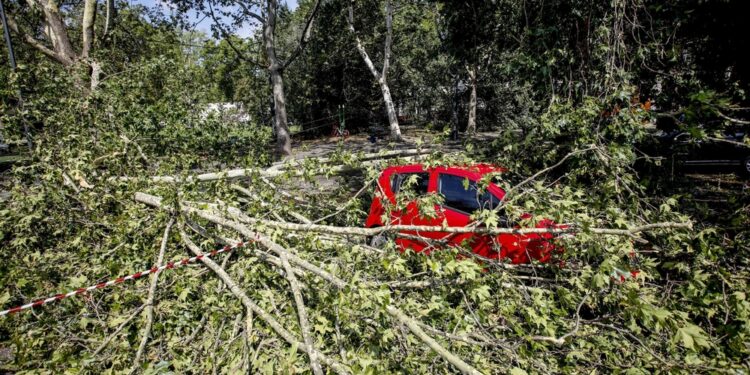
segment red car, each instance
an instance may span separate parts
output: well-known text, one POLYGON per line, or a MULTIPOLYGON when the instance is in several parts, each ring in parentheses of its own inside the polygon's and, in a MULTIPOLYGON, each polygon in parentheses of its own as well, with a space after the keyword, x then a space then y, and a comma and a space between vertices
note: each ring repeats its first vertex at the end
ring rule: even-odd
MULTIPOLYGON (((505 190, 490 182, 482 192, 478 185, 479 179, 491 173, 505 172, 504 168, 488 164, 454 167, 436 167, 426 168, 419 164, 411 165, 390 167, 384 170, 378 180, 378 190, 372 203, 365 226, 371 228, 386 225, 383 221, 386 210, 385 206, 396 207, 396 198, 401 188, 409 181, 408 187, 418 196, 425 196, 431 194, 440 194, 443 198, 442 204, 435 204, 435 212, 427 216, 420 215, 416 199, 409 201, 403 210, 391 209, 389 225, 417 225, 442 226, 444 222, 450 227, 463 227, 472 223, 471 214, 481 209, 494 210, 500 203, 505 195, 505 190)), ((485 235, 469 233, 425 232, 402 231, 397 234, 395 242, 402 250, 411 249, 417 252, 428 252, 439 247, 467 245, 478 255, 492 259, 507 259, 514 264, 529 263, 532 259, 542 262, 548 262, 555 247, 551 242, 553 235, 548 233, 519 235, 515 234, 485 235)), ((553 221, 545 219, 536 224, 540 228, 558 227, 553 221)), ((382 236, 376 236, 371 240, 373 245, 378 246, 385 240, 382 236)))

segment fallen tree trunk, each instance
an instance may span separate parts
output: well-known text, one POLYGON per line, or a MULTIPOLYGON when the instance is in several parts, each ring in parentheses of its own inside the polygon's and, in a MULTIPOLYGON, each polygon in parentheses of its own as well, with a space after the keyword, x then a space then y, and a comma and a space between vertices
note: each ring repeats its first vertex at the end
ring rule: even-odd
MULTIPOLYGON (((147 179, 155 183, 175 183, 208 182, 222 180, 242 178, 257 176, 262 178, 275 177, 288 173, 294 176, 302 176, 306 174, 320 175, 332 173, 333 174, 342 173, 359 169, 348 165, 334 165, 336 166, 321 167, 311 171, 297 170, 292 170, 285 167, 273 166, 267 169, 255 168, 250 168, 232 169, 215 172, 211 172, 194 175, 189 175, 184 177, 174 175, 152 176, 147 179)), ((137 177, 123 176, 109 178, 109 182, 124 181, 134 181, 140 179, 137 177)), ((376 160, 364 161, 358 164, 362 167, 378 165, 382 160, 376 160)), ((407 156, 402 160, 414 160, 415 156, 407 156)), ((420 155, 422 152, 414 152, 413 155, 420 155)), ((301 166, 299 163, 292 166, 301 166)))

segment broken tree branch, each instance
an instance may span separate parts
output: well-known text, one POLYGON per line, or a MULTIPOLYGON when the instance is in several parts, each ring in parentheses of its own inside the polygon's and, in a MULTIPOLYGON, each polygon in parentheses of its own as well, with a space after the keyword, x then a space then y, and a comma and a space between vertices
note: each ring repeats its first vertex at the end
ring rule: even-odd
POLYGON ((386 307, 386 311, 408 327, 410 331, 414 334, 429 347, 436 352, 443 358, 453 365, 464 374, 478 375, 483 374, 444 348, 438 343, 433 338, 423 331, 417 321, 404 314, 401 310, 390 305, 386 307))
MULTIPOLYGON (((148 178, 151 182, 158 183, 179 183, 202 182, 209 182, 219 180, 243 178, 257 176, 262 178, 275 177, 288 173, 293 176, 303 176, 306 172, 314 175, 333 174, 339 174, 359 169, 350 165, 341 165, 325 166, 306 171, 301 169, 290 169, 282 168, 278 165, 267 169, 257 168, 253 168, 233 169, 185 176, 185 177, 173 175, 153 176, 148 178)), ((111 177, 107 180, 113 182, 120 181, 129 181, 138 180, 138 177, 122 176, 117 177, 111 177)), ((376 159, 359 163, 360 167, 373 166, 378 165, 385 160, 376 159)), ((403 157, 403 160, 413 160, 415 156, 403 157)))
POLYGON ((92 358, 96 358, 123 329, 134 319, 138 316, 141 311, 147 306, 144 304, 137 308, 126 320, 121 323, 113 333, 108 336, 92 354, 92 358))
MULTIPOLYGON (((227 286, 231 293, 237 297, 246 308, 254 313, 289 344, 297 347, 297 350, 308 354, 312 354, 318 358, 338 374, 348 374, 349 372, 345 367, 314 348, 309 346, 305 343, 298 340, 291 332, 287 330, 270 314, 261 308, 247 296, 247 295, 236 283, 229 274, 210 258, 202 257, 201 261, 219 277, 227 286)), ((196 255, 202 255, 200 248, 192 242, 182 228, 180 228, 180 234, 183 241, 188 248, 196 255)))
MULTIPOLYGON (((306 309, 300 288, 300 286, 293 269, 288 260, 287 254, 284 252, 278 252, 282 265, 286 272, 286 277, 289 282, 297 309, 300 327, 304 342, 311 348, 314 348, 313 344, 314 342, 311 333, 306 309)), ((314 351, 312 351, 309 356, 312 370, 315 375, 323 375, 322 369, 318 361, 314 351)))
MULTIPOLYGON (((236 230, 248 238, 255 238, 258 243, 276 252, 285 252, 288 258, 302 268, 326 280, 339 289, 352 288, 356 287, 301 258, 260 234, 251 230, 240 223, 228 220, 213 214, 186 206, 181 206, 180 211, 187 213, 194 213, 200 217, 220 225, 236 230)), ((430 348, 436 351, 439 355, 464 373, 481 374, 480 372, 444 348, 427 334, 410 318, 395 306, 387 305, 386 312, 405 325, 425 344, 430 348)), ((314 351, 315 349, 297 341, 269 315, 252 302, 244 293, 216 263, 207 258, 201 258, 213 270, 226 282, 231 282, 230 289, 246 306, 254 311, 265 321, 271 324, 267 319, 271 319, 278 327, 271 327, 291 344, 294 339, 300 348, 307 350, 314 351), (284 337, 283 332, 289 334, 284 337)), ((162 198, 138 192, 134 197, 136 201, 161 209, 165 209, 161 203, 162 198)), ((191 249, 195 254, 200 254, 200 249, 193 244, 191 249)), ((329 366, 329 359, 320 354, 320 358, 329 366)), ((186 236, 182 236, 188 241, 189 241, 186 236)))
POLYGON ((302 231, 317 232, 346 235, 373 236, 384 232, 403 231, 426 232, 459 233, 469 233, 493 235, 502 234, 561 234, 582 232, 605 235, 635 236, 639 233, 660 229, 692 229, 692 223, 688 222, 684 223, 670 222, 653 223, 632 227, 628 229, 604 228, 591 228, 579 227, 573 224, 567 224, 563 227, 547 228, 499 228, 477 227, 451 227, 416 225, 389 225, 372 228, 344 227, 314 224, 301 224, 264 220, 246 217, 241 220, 249 224, 260 225, 265 227, 295 231, 302 231))
MULTIPOLYGON (((189 220, 185 220, 188 227, 196 233, 206 238, 214 240, 225 245, 231 245, 236 244, 241 241, 233 239, 222 236, 210 236, 203 227, 189 220)), ((283 268, 281 261, 279 258, 268 253, 261 251, 258 249, 253 249, 254 255, 263 260, 279 268, 283 268)), ((304 276, 304 271, 298 268, 294 267, 293 268, 295 275, 304 276)), ((305 289, 303 284, 301 289, 305 289)), ((224 264, 222 264, 222 268, 224 268, 224 264)))
MULTIPOLYGON (((229 185, 234 190, 243 194, 252 199, 256 201, 263 207, 268 207, 272 205, 262 200, 262 198, 256 194, 245 188, 236 184, 229 185)), ((308 224, 313 223, 308 218, 294 211, 287 210, 286 212, 291 216, 303 223, 308 224)))
MULTIPOLYGON (((359 155, 354 155, 354 159, 358 161, 363 161, 382 160, 403 157, 407 157, 423 155, 431 153, 433 150, 426 148, 416 148, 414 149, 408 149, 385 151, 374 153, 370 153, 359 155)), ((303 165, 305 162, 319 164, 328 164, 337 161, 336 159, 327 157, 323 157, 319 158, 291 159, 281 162, 274 163, 268 170, 284 170, 295 169, 303 165)))
POLYGON ((503 201, 506 201, 508 197, 522 186, 534 180, 541 175, 550 171, 558 167, 564 163, 567 159, 575 155, 587 152, 592 150, 597 147, 592 145, 586 148, 574 151, 567 154, 562 158, 555 164, 539 171, 506 191, 503 201))
POLYGON ((717 110, 715 112, 722 118, 728 121, 739 124, 744 125, 750 125, 750 121, 733 118, 728 116, 721 112, 717 110))
MULTIPOLYGON (((146 302, 144 303, 146 316, 146 324, 143 330, 142 336, 130 373, 134 373, 140 365, 141 359, 146 347, 151 331, 153 325, 154 315, 153 316, 155 294, 158 282, 159 274, 160 273, 156 272, 152 274, 150 286, 146 302)), ((159 265, 163 263, 163 261, 171 229, 174 223, 174 218, 171 217, 165 228, 156 262, 155 264, 159 265)))

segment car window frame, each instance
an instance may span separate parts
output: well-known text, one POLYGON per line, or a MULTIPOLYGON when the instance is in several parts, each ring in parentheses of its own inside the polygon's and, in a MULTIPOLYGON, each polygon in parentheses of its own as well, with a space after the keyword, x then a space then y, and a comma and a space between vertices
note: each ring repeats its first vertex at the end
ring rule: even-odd
MULTIPOLYGON (((473 183, 478 194, 479 191, 478 182, 479 179, 474 176, 471 176, 467 173, 458 173, 447 170, 435 171, 436 178, 435 192, 444 196, 441 191, 440 177, 443 175, 455 176, 464 179, 468 179, 471 185, 473 183)), ((465 215, 469 217, 476 212, 485 208, 480 207, 473 212, 468 212, 454 207, 448 206, 445 202, 439 205, 441 208, 446 209, 465 215)), ((498 195, 491 191, 490 186, 487 186, 483 192, 491 195, 499 204, 503 201, 498 195)))
MULTIPOLYGON (((424 175, 424 181, 426 181, 425 188, 424 192, 415 191, 418 197, 426 196, 430 193, 431 177, 431 173, 428 171, 423 170, 419 171, 394 171, 389 177, 389 187, 390 191, 394 198, 398 195, 401 190, 401 186, 407 177, 402 176, 415 175, 424 175), (398 186, 394 187, 394 183, 396 179, 400 179, 398 186)), ((415 186, 418 187, 419 183, 415 186)))

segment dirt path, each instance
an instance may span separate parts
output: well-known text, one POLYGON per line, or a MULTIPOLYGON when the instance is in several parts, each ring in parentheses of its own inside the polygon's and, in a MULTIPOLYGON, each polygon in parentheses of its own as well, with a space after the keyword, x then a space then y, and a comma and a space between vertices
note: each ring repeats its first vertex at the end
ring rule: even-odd
POLYGON ((316 139, 295 141, 293 143, 293 158, 298 160, 313 157, 324 157, 339 150, 343 150, 354 153, 376 153, 382 150, 394 150, 415 148, 417 144, 417 137, 413 136, 405 135, 403 142, 391 142, 385 139, 379 138, 373 143, 368 139, 370 135, 364 134, 356 134, 345 139, 339 138, 328 137, 316 139))
MULTIPOLYGON (((293 159, 303 159, 311 157, 323 157, 339 150, 343 150, 354 153, 375 153, 385 150, 415 149, 421 139, 421 147, 438 149, 444 152, 455 152, 463 149, 462 140, 435 142, 440 134, 412 126, 402 126, 403 142, 392 142, 387 139, 379 138, 373 143, 369 141, 369 134, 359 134, 351 136, 345 139, 329 137, 307 140, 293 140, 293 159)), ((494 132, 478 133, 473 137, 475 141, 491 141, 499 135, 494 132)))

